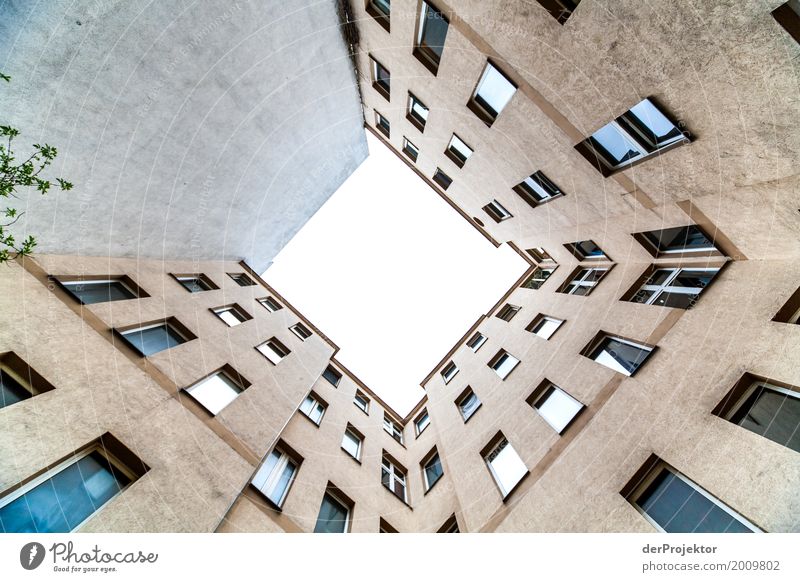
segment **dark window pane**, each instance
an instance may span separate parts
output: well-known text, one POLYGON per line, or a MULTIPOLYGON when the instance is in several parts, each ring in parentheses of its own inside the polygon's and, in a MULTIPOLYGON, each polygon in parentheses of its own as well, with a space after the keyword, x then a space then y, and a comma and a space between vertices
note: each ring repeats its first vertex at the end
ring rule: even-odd
POLYGON ((0 369, 0 409, 31 397, 33 395, 7 373, 0 369))
POLYGON ((156 327, 128 332, 123 334, 126 339, 144 355, 147 356, 173 347, 184 343, 184 339, 173 329, 168 324, 163 324, 156 327))
POLYGON ((346 531, 347 527, 347 508, 335 499, 330 494, 325 494, 320 510, 314 531, 314 533, 342 533, 346 531))
POLYGON ((709 240, 701 230, 696 225, 687 225, 689 226, 670 228, 658 231, 654 231, 643 233, 654 245, 661 252, 685 250, 689 251, 695 249, 713 247, 713 242, 709 240))
POLYGON ((662 291, 652 305, 662 306, 685 309, 689 309, 693 307, 699 297, 699 294, 671 293, 662 291))
POLYGON ((425 467, 426 476, 429 488, 433 486, 438 480, 442 476, 443 472, 439 456, 435 455, 433 459, 428 462, 425 467))
POLYGON ((421 31, 419 45, 420 47, 429 51, 433 55, 429 55, 438 63, 442 55, 443 49, 448 28, 448 22, 438 10, 426 4, 423 14, 423 19, 420 25, 421 31))
POLYGON ((731 421, 753 432, 800 453, 800 398, 790 396, 763 386, 759 386, 733 416, 731 421))
POLYGON ((191 278, 189 279, 183 279, 179 281, 184 288, 193 293, 209 290, 210 288, 202 279, 198 278, 191 278))
POLYGON ((716 271, 704 271, 683 269, 670 285, 678 287, 703 288, 706 287, 714 277, 716 275, 716 271))
POLYGON ((323 373, 323 377, 333 385, 337 386, 342 376, 337 371, 330 367, 328 367, 323 373))
POLYGON ((612 338, 607 338, 595 353, 594 359, 603 363, 607 362, 609 358, 617 364, 614 368, 622 368, 630 374, 634 373, 650 353, 650 351, 622 342, 612 338))
POLYGON ((110 281, 106 282, 72 282, 64 284, 66 288, 84 304, 90 304, 136 298, 136 295, 133 293, 119 281, 110 281))
POLYGON ((651 484, 638 501, 639 506, 664 530, 671 533, 727 533, 752 531, 740 522, 690 485, 666 469, 662 469, 655 481, 651 484))
POLYGON ((390 0, 372 0, 372 5, 385 15, 388 16, 390 15, 390 0))
POLYGON ((100 453, 94 452, 66 468, 17 499, 0 509, 0 530, 7 533, 16 532, 62 533, 71 531, 83 522, 131 481, 119 471, 114 470, 100 453))

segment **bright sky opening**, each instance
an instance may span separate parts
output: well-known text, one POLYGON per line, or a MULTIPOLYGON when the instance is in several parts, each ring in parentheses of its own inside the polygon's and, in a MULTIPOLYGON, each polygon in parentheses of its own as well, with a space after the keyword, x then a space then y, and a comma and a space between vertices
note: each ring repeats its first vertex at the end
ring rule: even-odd
POLYGON ((523 273, 528 264, 506 244, 496 248, 377 139, 367 133, 370 156, 280 252, 264 277, 341 348, 337 358, 400 414, 407 414, 424 394, 420 382, 474 322, 494 304, 523 273))

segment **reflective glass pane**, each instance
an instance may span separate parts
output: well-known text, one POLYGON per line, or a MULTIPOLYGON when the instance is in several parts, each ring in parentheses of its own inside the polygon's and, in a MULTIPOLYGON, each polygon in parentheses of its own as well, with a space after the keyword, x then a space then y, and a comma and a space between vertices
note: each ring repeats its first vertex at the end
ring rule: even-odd
POLYGON ((794 396, 762 386, 758 387, 734 415, 731 421, 753 432, 800 453, 800 396, 794 396))
POLYGON ((145 356, 153 354, 176 346, 184 343, 184 340, 173 328, 166 324, 162 324, 157 326, 142 330, 134 330, 122 333, 124 337, 145 356))
POLYGON ((419 43, 420 47, 426 49, 432 53, 435 61, 438 62, 441 58, 448 28, 448 23, 441 13, 426 3, 423 3, 423 8, 419 43))
POLYGON ((516 87, 501 73, 489 63, 483 78, 477 90, 475 98, 492 116, 496 116, 508 103, 516 91, 516 87))
POLYGON ((27 390, 9 374, 0 369, 0 409, 31 397, 33 395, 27 390))
POLYGON ((539 399, 535 406, 544 419, 549 423, 556 432, 561 433, 572 420, 583 408, 584 405, 559 388, 552 385, 547 391, 542 398, 539 399))
POLYGON ((505 495, 523 478, 528 471, 527 468, 522 460, 510 444, 506 441, 504 446, 498 451, 496 448, 491 455, 489 461, 503 493, 505 495))
POLYGON ((64 283, 65 287, 84 304, 90 304, 136 298, 136 295, 127 288, 124 284, 119 281, 102 281, 98 282, 81 281, 64 283))
POLYGON ((17 532, 58 533, 70 532, 94 513, 131 481, 119 471, 113 470, 107 460, 99 452, 93 452, 67 467, 0 509, 0 530, 7 533, 17 532))
POLYGON ((442 476, 443 472, 439 456, 437 453, 425 466, 425 472, 428 488, 432 487, 438 480, 442 476))
POLYGON ((662 469, 655 481, 651 484, 638 501, 639 506, 664 530, 671 533, 743 533, 751 530, 685 481, 667 469, 662 469))
POLYGON ((187 389, 188 392, 210 412, 215 415, 236 398, 242 389, 223 373, 218 373, 187 389))
POLYGON ((597 362, 623 374, 630 375, 636 371, 650 353, 650 350, 619 341, 613 338, 606 338, 595 352, 592 358, 597 362))
POLYGON ((345 506, 329 494, 325 493, 314 530, 314 533, 344 533, 347 529, 347 521, 348 511, 345 506))
POLYGON ((681 135, 681 131, 658 110, 650 100, 646 99, 641 102, 630 109, 630 115, 639 128, 645 130, 649 136, 657 145, 673 140, 681 135))
POLYGON ((613 124, 608 124, 597 131, 589 138, 594 145, 599 145, 601 149, 606 152, 612 165, 616 166, 632 160, 642 155, 640 150, 617 126, 613 124))

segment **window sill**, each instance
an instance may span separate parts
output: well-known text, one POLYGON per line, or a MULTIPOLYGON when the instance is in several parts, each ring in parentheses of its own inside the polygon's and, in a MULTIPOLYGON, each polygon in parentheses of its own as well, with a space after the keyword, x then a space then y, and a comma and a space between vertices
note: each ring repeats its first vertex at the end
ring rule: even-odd
POLYGON ((318 424, 304 413, 298 409, 297 412, 300 415, 313 425, 314 427, 318 429, 320 428, 321 421, 320 419, 320 424, 318 424))
POLYGON ((412 52, 413 56, 430 72, 436 77, 438 73, 439 63, 438 59, 435 59, 429 55, 427 51, 417 46, 415 46, 412 52))
POLYGON ((391 33, 390 26, 390 17, 382 13, 373 6, 371 2, 366 6, 366 12, 376 20, 381 27, 385 29, 387 33, 391 33))
POLYGON ((376 91, 388 101, 390 102, 390 91, 378 83, 373 81, 372 86, 376 91))
POLYGON ((409 509, 413 511, 413 509, 405 500, 401 498, 395 493, 385 485, 383 485, 385 490, 394 498, 398 501, 402 503, 404 505, 409 509))
POLYGON ((415 117, 409 113, 407 113, 406 118, 414 127, 420 131, 420 133, 424 133, 425 124, 415 117))
POLYGON ((362 465, 362 461, 352 456, 344 447, 340 447, 341 450, 351 459, 360 465, 362 465))
POLYGON ((458 168, 463 168, 467 160, 463 160, 456 155, 448 148, 444 152, 445 156, 449 158, 458 168))
POLYGON ((369 414, 368 410, 365 410, 359 406, 354 402, 353 401, 353 405, 363 413, 368 416, 369 416, 369 414))
POLYGON ((496 116, 491 115, 474 101, 474 99, 470 99, 466 105, 469 110, 471 111, 482 121, 489 127, 491 127, 496 119, 496 116))

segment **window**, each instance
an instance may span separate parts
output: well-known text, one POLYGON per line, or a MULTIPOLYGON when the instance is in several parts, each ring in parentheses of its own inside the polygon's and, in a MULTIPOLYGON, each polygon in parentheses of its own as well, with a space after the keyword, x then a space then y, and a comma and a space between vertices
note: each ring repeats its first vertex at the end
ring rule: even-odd
POLYGON ((676 227, 639 233, 633 235, 653 256, 658 257, 680 254, 696 254, 705 255, 711 253, 722 254, 715 245, 712 237, 709 237, 698 225, 688 225, 686 226, 676 227))
POLYGON ((311 331, 305 326, 301 323, 297 323, 289 328, 291 332, 303 341, 304 341, 313 335, 311 331))
POLYGON ((759 528, 683 475, 653 455, 642 469, 648 468, 643 475, 635 477, 622 492, 624 496, 659 531, 671 533, 744 533, 760 531, 759 528))
POLYGON ((467 345, 473 352, 477 352, 487 340, 486 336, 482 335, 480 332, 476 332, 472 337, 467 343, 467 345))
POLYGON ((454 514, 440 527, 437 533, 460 533, 458 523, 454 514))
POLYGON ((545 8, 562 26, 568 19, 577 7, 581 0, 537 0, 541 6, 545 8))
POLYGON ((482 208, 495 222, 501 222, 514 217, 501 203, 496 200, 494 200, 482 208))
POLYGON ((14 352, 0 353, 0 409, 7 407, 37 395, 55 389, 52 385, 27 364, 14 352))
POLYGON ((593 240, 586 240, 583 241, 564 244, 565 248, 579 260, 609 260, 609 259, 600 247, 593 240))
POLYGON ((443 476, 443 471, 441 461, 437 450, 434 448, 423 461, 421 464, 425 489, 427 493, 438 481, 443 476))
POLYGON ((174 274, 173 276, 188 292, 195 293, 210 290, 219 289, 205 274, 196 274, 178 275, 174 274))
POLYGON ((136 286, 126 277, 114 277, 112 278, 79 280, 59 282, 74 298, 84 305, 138 298, 140 295, 136 286))
POLYGON ((406 116, 408 120, 418 129, 423 133, 429 113, 429 108, 422 103, 415 95, 408 93, 408 110, 406 116))
POLYGON ((230 367, 226 366, 189 387, 185 389, 188 394, 214 416, 221 411, 249 386, 249 383, 230 367))
POLYGON ((326 410, 327 404, 317 395, 313 392, 311 392, 300 405, 299 410, 315 424, 319 426, 326 410))
POLYGON ((71 455, 67 459, 48 469, 0 499, 0 533, 64 533, 76 530, 105 505, 150 469, 140 461, 123 445, 111 435, 107 433, 96 442, 71 455), (124 465, 119 458, 131 459, 131 463, 124 465))
POLYGON ((403 444, 403 431, 402 426, 391 418, 385 413, 384 415, 383 426, 384 430, 395 439, 398 443, 403 444))
POLYGON ((406 472, 394 459, 384 452, 382 461, 381 480, 382 484, 404 502, 406 502, 406 472))
POLYGON ((390 0, 369 0, 366 7, 366 11, 388 32, 390 32, 390 12, 391 14, 390 0))
POLYGON ((512 81, 490 62, 487 63, 473 94, 466 106, 489 126, 493 124, 499 114, 505 107, 511 99, 518 88, 512 81))
POLYGON ((463 167, 466 162, 473 153, 473 149, 469 146, 455 134, 453 134, 445 152, 447 156, 454 164, 460 168, 463 167))
POLYGON ((274 298, 270 297, 264 297, 266 298, 261 298, 257 300, 262 306, 270 312, 275 312, 283 308, 274 298))
POLYGON ((800 0, 788 0, 773 10, 772 15, 777 22, 791 35, 794 40, 800 43, 800 0))
POLYGON ((416 162, 419 154, 419 150, 414 144, 404 137, 403 140, 403 152, 414 162, 416 162))
POLYGON ((472 389, 468 386, 461 395, 457 398, 455 402, 464 421, 466 423, 480 407, 482 403, 472 389))
POLYGON ((656 268, 629 301, 646 304, 686 309, 692 308, 701 294, 719 272, 719 268, 656 268))
POLYGON ((416 435, 419 436, 430 424, 430 418, 428 413, 426 409, 423 409, 414 421, 416 435))
POLYGON ((361 452, 363 440, 363 436, 350 425, 348 424, 343 436, 341 447, 344 450, 352 457, 360 462, 361 456, 361 452))
POLYGON ((542 314, 538 314, 526 328, 526 330, 548 341, 564 322, 565 321, 542 314))
POLYGON ((149 356, 161 351, 166 350, 196 338, 174 318, 170 318, 165 321, 148 324, 119 332, 129 345, 135 349, 143 356, 149 356))
POLYGON ((608 272, 610 268, 577 268, 557 292, 583 296, 588 296, 596 286, 608 272))
POLYGON ((279 341, 274 337, 255 348, 272 363, 276 365, 284 358, 290 354, 290 350, 279 341))
POLYGON ((528 473, 527 467, 502 433, 498 433, 492 441, 489 447, 485 448, 482 454, 496 483, 500 489, 504 500, 517 485, 528 473))
POLYGON ((507 303, 497 312, 496 317, 507 322, 511 320, 519 311, 521 307, 507 303))
POLYGON ((322 374, 324 378, 334 386, 337 387, 342 377, 342 374, 336 370, 336 369, 329 365, 322 374))
POLYGON ((370 57, 372 68, 372 85, 378 93, 388 100, 390 100, 390 72, 385 67, 372 57, 370 57))
POLYGON ((757 377, 746 373, 726 396, 713 413, 730 422, 792 450, 800 452, 800 391, 796 387, 757 377))
POLYGON ((652 353, 654 347, 600 332, 596 337, 581 354, 617 372, 631 376, 645 363, 652 353))
POLYGON ((645 99, 625 113, 601 128, 588 138, 574 147, 606 176, 665 150, 689 142, 689 136, 679 129, 656 105, 652 99, 645 99))
POLYGON ((458 372, 459 370, 455 363, 451 361, 441 370, 441 375, 445 384, 448 384, 458 372))
POLYGON ((427 2, 422 0, 416 41, 413 51, 414 56, 435 75, 437 74, 449 25, 447 18, 439 11, 427 2))
POLYGON ((350 527, 350 514, 353 506, 352 502, 346 501, 339 491, 329 484, 324 495, 315 527, 314 533, 346 533, 350 527))
POLYGON ((253 318, 237 304, 232 305, 213 308, 210 310, 220 319, 230 327, 236 326, 253 318))
POLYGON ((800 288, 798 288, 789 298, 771 321, 794 324, 800 324, 800 288))
POLYGON ((543 248, 539 247, 535 247, 533 248, 525 250, 535 261, 540 263, 542 262, 555 261, 543 248))
POLYGON ((514 369, 520 363, 518 359, 504 350, 500 350, 488 364, 503 381, 514 369))
POLYGON ((545 268, 537 267, 529 278, 523 283, 522 287, 525 288, 537 290, 541 288, 541 287, 550 276, 555 271, 555 267, 551 268, 545 268))
POLYGON ((534 208, 543 203, 547 202, 564 195, 563 191, 540 171, 538 171, 526 178, 520 183, 513 187, 513 190, 527 203, 534 208))
POLYGON ((357 390, 355 394, 353 402, 359 408, 365 413, 368 414, 369 412, 370 399, 360 391, 357 390))
POLYGON ((252 482, 253 486, 278 508, 282 507, 290 488, 294 481, 302 459, 294 454, 290 454, 284 450, 285 445, 281 442, 272 450, 254 476, 252 482))
POLYGON ((386 138, 390 138, 390 124, 389 120, 379 113, 380 112, 375 111, 375 121, 376 127, 386 138))
POLYGON ((528 397, 527 401, 557 433, 562 434, 572 422, 584 409, 584 405, 559 387, 546 380, 528 397))
POLYGON ((256 285, 255 281, 252 280, 247 274, 243 273, 227 273, 238 285, 243 287, 252 286, 256 285))
POLYGON ((379 523, 379 533, 400 533, 385 520, 382 518, 380 518, 379 523))
POLYGON ((435 173, 433 177, 433 181, 443 189, 441 190, 447 190, 452 183, 452 179, 444 173, 441 169, 437 168, 435 173))

